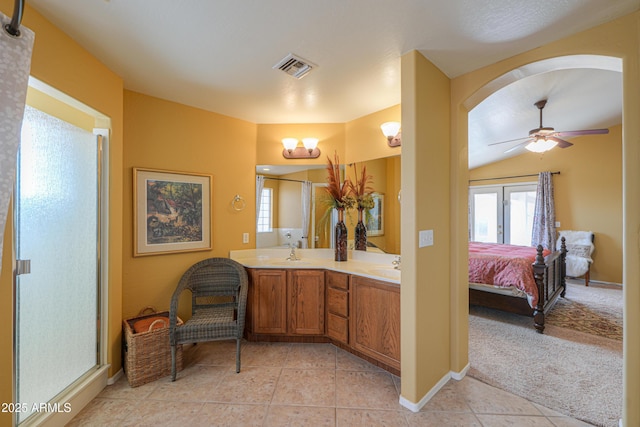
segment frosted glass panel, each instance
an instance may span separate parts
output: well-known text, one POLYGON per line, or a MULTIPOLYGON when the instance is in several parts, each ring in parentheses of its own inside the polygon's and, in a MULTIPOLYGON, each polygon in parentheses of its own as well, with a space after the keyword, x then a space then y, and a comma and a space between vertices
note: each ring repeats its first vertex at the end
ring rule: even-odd
MULTIPOLYGON (((31 259, 31 274, 17 276, 17 402, 26 403, 30 410, 34 404, 46 403, 97 364, 97 320, 98 316, 97 269, 97 144, 95 135, 32 108, 26 107, 19 163, 17 205, 18 259, 31 259)), ((21 414, 18 421, 23 421, 30 413, 21 414)))

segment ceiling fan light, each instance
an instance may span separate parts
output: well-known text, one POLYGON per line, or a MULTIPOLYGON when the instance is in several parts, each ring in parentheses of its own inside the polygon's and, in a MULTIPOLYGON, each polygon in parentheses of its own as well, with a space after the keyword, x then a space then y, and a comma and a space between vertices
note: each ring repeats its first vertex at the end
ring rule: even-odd
POLYGON ((537 138, 525 146, 526 149, 532 152, 541 153, 548 151, 555 147, 557 145, 557 141, 545 138, 537 138))

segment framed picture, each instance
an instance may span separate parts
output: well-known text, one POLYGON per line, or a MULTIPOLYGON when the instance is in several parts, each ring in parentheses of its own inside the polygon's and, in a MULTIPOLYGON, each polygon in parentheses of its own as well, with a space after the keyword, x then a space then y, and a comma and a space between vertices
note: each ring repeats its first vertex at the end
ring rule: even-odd
POLYGON ((373 193, 374 206, 367 211, 366 217, 366 222, 367 236, 379 236, 384 235, 384 194, 378 193, 373 193))
POLYGON ((142 256, 192 251, 211 250, 211 198, 212 176, 210 175, 138 168, 133 168, 134 256, 142 256))

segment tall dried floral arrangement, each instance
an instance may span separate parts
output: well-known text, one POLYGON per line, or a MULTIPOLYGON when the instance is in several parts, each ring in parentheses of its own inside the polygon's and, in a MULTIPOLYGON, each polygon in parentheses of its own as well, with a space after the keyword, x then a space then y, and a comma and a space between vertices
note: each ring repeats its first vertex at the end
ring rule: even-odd
POLYGON ((374 202, 372 194, 374 190, 372 186, 373 180, 373 176, 366 173, 366 165, 363 165, 360 174, 358 174, 357 163, 352 164, 355 182, 349 180, 348 183, 350 193, 355 200, 355 208, 362 210, 367 210, 374 207, 374 202))
POLYGON ((351 189, 353 185, 349 179, 341 180, 339 157, 336 152, 334 155, 334 162, 327 156, 327 182, 328 184, 326 190, 329 196, 329 207, 339 209, 348 209, 353 207, 355 203, 355 200, 351 194, 351 189))

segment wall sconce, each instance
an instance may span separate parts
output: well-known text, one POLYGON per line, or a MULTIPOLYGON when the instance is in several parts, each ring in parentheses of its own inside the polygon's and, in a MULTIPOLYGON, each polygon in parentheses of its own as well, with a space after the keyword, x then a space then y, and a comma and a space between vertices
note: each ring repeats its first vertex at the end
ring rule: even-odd
POLYGON ((401 134, 400 130, 401 124, 398 122, 386 122, 381 125, 382 133, 387 137, 389 147, 396 147, 401 145, 401 134))
POLYGON ((552 139, 547 139, 547 137, 537 136, 535 139, 525 146, 526 149, 532 152, 541 153, 545 152, 550 150, 556 146, 558 142, 552 139))
POLYGON ((284 148, 282 153, 284 158, 291 159, 303 159, 318 158, 321 153, 317 146, 318 142, 317 138, 302 138, 303 147, 298 147, 298 140, 295 138, 284 138, 282 141, 284 148))

